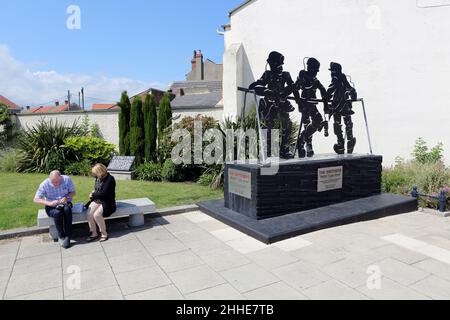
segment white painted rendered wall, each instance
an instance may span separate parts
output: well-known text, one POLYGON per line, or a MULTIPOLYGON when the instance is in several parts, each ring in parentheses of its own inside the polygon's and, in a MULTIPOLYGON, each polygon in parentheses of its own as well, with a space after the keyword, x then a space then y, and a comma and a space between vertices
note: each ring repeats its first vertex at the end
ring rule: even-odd
MULTIPOLYGON (((235 93, 236 85, 247 86, 263 74, 269 52, 276 49, 286 56, 285 70, 290 71, 294 81, 303 66, 303 57, 317 57, 323 63, 319 78, 326 87, 330 83, 329 62, 336 61, 343 65, 344 73, 351 75, 359 94, 366 102, 375 153, 385 156, 385 165, 392 165, 397 156, 409 159, 416 139, 421 136, 432 145, 444 142, 446 162, 450 161, 450 6, 423 8, 418 6, 450 4, 450 0, 257 0, 237 12, 231 17, 231 30, 225 33, 224 76, 224 108, 226 114, 239 112, 243 99, 235 93), (232 58, 238 47, 241 52, 236 62, 232 58)), ((355 132, 359 140, 355 153, 365 153, 369 151, 361 107, 355 104, 355 132)), ((317 152, 329 153, 335 141, 334 134, 327 140, 319 134, 316 140, 317 152)), ((294 118, 300 117, 297 111, 294 118)))
POLYGON ((20 128, 26 130, 27 127, 30 128, 34 127, 42 119, 49 121, 51 120, 70 125, 76 121, 81 124, 86 113, 89 116, 90 124, 97 123, 104 139, 109 142, 118 146, 119 140, 118 118, 119 114, 118 112, 107 112, 68 112, 49 114, 21 114, 17 115, 17 123, 20 128))
MULTIPOLYGON (((48 121, 52 120, 69 125, 73 124, 76 121, 81 124, 85 114, 88 115, 91 125, 96 122, 98 125, 102 135, 105 140, 117 146, 119 145, 119 130, 118 126, 119 118, 119 112, 114 112, 110 111, 100 112, 68 112, 49 114, 20 114, 16 116, 16 122, 19 128, 23 129, 35 127, 41 119, 48 121)), ((223 120, 223 108, 220 106, 206 109, 196 109, 174 110, 174 117, 179 119, 178 121, 187 116, 195 117, 200 114, 204 116, 209 116, 221 121, 223 120)))

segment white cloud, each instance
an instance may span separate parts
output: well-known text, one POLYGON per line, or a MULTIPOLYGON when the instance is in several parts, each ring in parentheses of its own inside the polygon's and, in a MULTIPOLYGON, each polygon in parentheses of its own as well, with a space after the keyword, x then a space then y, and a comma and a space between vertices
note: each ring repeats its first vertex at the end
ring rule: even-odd
POLYGON ((95 101, 91 99, 86 99, 86 107, 90 107, 90 103, 94 102, 101 103, 114 102, 119 100, 121 92, 126 90, 131 94, 135 94, 152 87, 154 88, 165 89, 165 85, 157 82, 149 83, 133 79, 118 77, 109 77, 102 75, 70 74, 59 73, 52 70, 48 71, 32 71, 26 64, 19 61, 12 56, 8 47, 0 44, 0 93, 20 105, 24 106, 29 105, 33 106, 62 97, 67 94, 67 90, 71 90, 74 95, 73 99, 78 102, 78 92, 83 86, 85 89, 85 96, 103 99, 106 101, 95 101))

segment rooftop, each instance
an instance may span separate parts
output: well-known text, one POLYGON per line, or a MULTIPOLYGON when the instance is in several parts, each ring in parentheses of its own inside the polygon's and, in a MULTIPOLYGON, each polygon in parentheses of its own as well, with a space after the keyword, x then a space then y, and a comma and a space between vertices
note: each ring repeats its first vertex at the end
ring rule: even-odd
POLYGON ((0 95, 0 103, 1 103, 7 106, 9 109, 14 110, 21 110, 21 107, 10 100, 2 95, 0 95))

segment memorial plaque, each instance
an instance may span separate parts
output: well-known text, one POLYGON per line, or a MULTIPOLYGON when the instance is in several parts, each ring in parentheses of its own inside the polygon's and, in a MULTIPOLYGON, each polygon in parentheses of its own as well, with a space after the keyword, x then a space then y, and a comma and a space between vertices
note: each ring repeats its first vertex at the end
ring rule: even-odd
POLYGON ((342 166, 338 167, 323 168, 318 170, 318 193, 323 192, 342 189, 343 187, 343 167, 342 166))
POLYGON ((252 177, 250 172, 240 171, 242 170, 229 169, 229 192, 247 199, 252 199, 251 184, 252 177))
POLYGON ((117 156, 113 158, 108 167, 108 170, 112 171, 116 171, 129 172, 131 171, 134 165, 135 159, 135 157, 127 157, 117 156))

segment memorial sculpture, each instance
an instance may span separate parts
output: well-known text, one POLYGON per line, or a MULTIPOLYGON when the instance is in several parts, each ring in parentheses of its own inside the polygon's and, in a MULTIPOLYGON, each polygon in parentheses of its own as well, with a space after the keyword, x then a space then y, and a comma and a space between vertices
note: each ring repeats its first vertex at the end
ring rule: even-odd
POLYGON ((320 90, 324 105, 324 112, 325 114, 329 113, 327 98, 327 91, 325 88, 317 78, 318 73, 320 69, 320 62, 314 58, 308 58, 306 70, 300 71, 298 78, 294 86, 294 91, 302 91, 301 98, 303 99, 296 101, 299 106, 299 110, 302 116, 296 150, 298 150, 299 158, 312 157, 315 155, 312 142, 313 140, 313 136, 316 132, 320 132, 325 128, 325 135, 328 136, 328 123, 317 109, 318 101, 312 101, 317 99, 317 90, 320 90), (304 125, 304 131, 301 130, 304 125), (305 149, 305 143, 306 145, 306 152, 305 149))
POLYGON ((357 100, 357 93, 354 87, 350 85, 346 75, 342 71, 342 67, 340 64, 332 62, 330 68, 332 78, 332 82, 327 92, 327 96, 331 98, 331 110, 330 117, 332 116, 334 120, 334 132, 337 137, 337 143, 334 147, 335 152, 340 155, 345 154, 345 143, 347 139, 347 153, 352 155, 356 144, 356 139, 353 135, 353 124, 352 117, 355 113, 352 109, 352 101, 357 100), (342 119, 344 120, 346 136, 345 140, 342 128, 342 119))
MULTIPOLYGON (((267 60, 270 70, 266 70, 260 79, 249 86, 249 90, 254 92, 259 96, 264 97, 260 100, 259 107, 259 115, 262 120, 264 128, 269 131, 267 139, 267 154, 269 158, 272 156, 272 137, 271 132, 274 128, 276 119, 279 118, 281 123, 281 135, 280 158, 287 159, 291 158, 289 143, 291 131, 290 113, 296 110, 287 98, 293 93, 293 89, 294 82, 291 77, 290 73, 283 70, 284 60, 284 56, 280 52, 272 51, 267 60)), ((299 98, 297 91, 293 94, 299 98)))
POLYGON ((270 70, 266 70, 262 77, 248 88, 237 88, 245 94, 241 117, 245 117, 247 96, 252 95, 258 108, 257 116, 260 154, 258 161, 244 159, 239 156, 247 154, 241 150, 245 145, 242 127, 238 150, 238 160, 226 162, 224 173, 224 199, 208 201, 198 204, 202 211, 234 228, 267 244, 273 243, 318 230, 417 210, 417 199, 408 197, 382 193, 382 156, 373 154, 364 100, 358 98, 356 90, 343 72, 340 64, 332 62, 330 66, 331 84, 327 91, 317 78, 321 66, 316 58, 308 58, 305 69, 300 72, 297 81, 293 82, 289 73, 283 70, 284 56, 277 52, 272 52, 267 60, 270 70), (371 154, 354 154, 356 139, 353 134, 353 103, 362 105, 371 154), (328 121, 333 120, 337 142, 333 149, 337 154, 314 155, 313 135, 323 130, 328 138, 328 121), (289 114, 295 110, 290 101, 297 102, 302 118, 295 151, 299 151, 300 159, 292 159, 290 140, 289 114), (260 128, 274 129, 277 118, 281 119, 281 136, 280 157, 288 161, 280 161, 272 156, 272 133, 267 134, 269 143, 265 144, 266 136, 260 128), (318 105, 324 103, 324 116, 319 112, 318 105), (317 99, 318 91, 322 99, 317 99), (266 145, 269 153, 264 152, 266 145))

